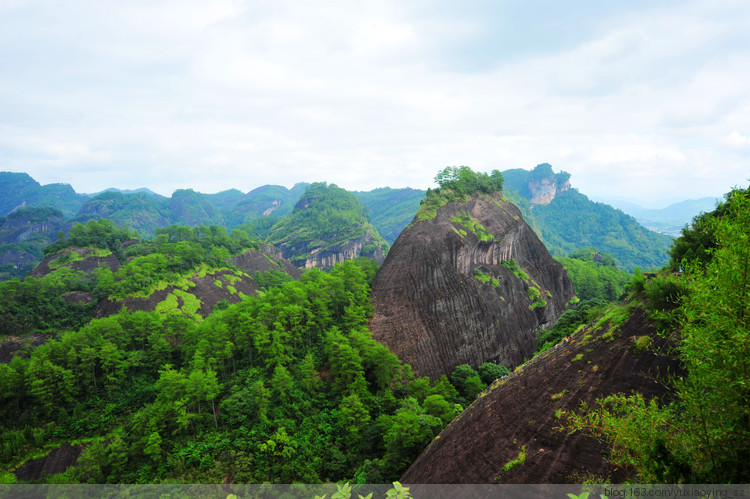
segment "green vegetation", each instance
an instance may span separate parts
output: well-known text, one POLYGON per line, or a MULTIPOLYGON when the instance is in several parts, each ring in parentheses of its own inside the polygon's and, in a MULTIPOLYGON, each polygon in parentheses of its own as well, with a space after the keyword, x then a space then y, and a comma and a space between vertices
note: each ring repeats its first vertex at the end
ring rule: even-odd
MULTIPOLYGON (((94 443, 86 447, 77 465, 61 475, 45 477, 57 483, 221 482, 228 475, 236 482, 314 482, 346 480, 376 483, 395 480, 433 438, 461 409, 461 397, 445 376, 433 385, 427 378, 413 379, 407 366, 372 339, 366 325, 372 312, 368 290, 374 274, 370 260, 358 260, 334 267, 328 274, 312 269, 298 281, 280 282, 275 274, 257 276, 267 278, 265 292, 235 305, 223 305, 202 321, 193 314, 200 304, 190 293, 175 289, 158 312, 122 312, 67 332, 0 367, 0 442, 0 466, 11 467, 58 444, 86 439, 94 443)), ((484 387, 473 369, 461 388, 484 387)), ((169 234, 162 234, 158 246, 171 245, 169 234)))
POLYGON ((473 172, 468 166, 447 167, 436 175, 435 181, 439 186, 436 190, 428 189, 424 199, 416 215, 418 220, 429 220, 435 217, 438 209, 452 201, 458 201, 477 192, 488 194, 501 191, 503 187, 503 176, 499 171, 493 170, 490 174, 473 172))
POLYGON ((284 249, 291 261, 303 260, 314 251, 320 251, 335 245, 357 238, 365 238, 367 244, 371 244, 373 249, 378 249, 385 253, 389 247, 387 242, 381 238, 367 218, 366 212, 357 198, 349 192, 333 184, 315 183, 308 187, 300 202, 289 216, 283 218, 272 229, 268 237, 268 242, 284 249))
MULTIPOLYGON (((569 392, 567 389, 558 393, 551 395, 551 401, 557 401, 561 399, 563 399, 561 398, 569 392)), ((559 419, 559 418, 560 417, 556 418, 559 419)))
POLYGON ((565 338, 569 337, 583 327, 602 315, 609 303, 603 300, 586 300, 578 303, 576 307, 565 312, 562 315, 551 329, 543 329, 538 333, 537 340, 538 347, 537 352, 542 352, 550 348, 565 338))
POLYGON ((488 362, 486 362, 479 366, 477 372, 483 384, 488 385, 494 381, 510 373, 510 370, 505 366, 488 362))
MULTIPOLYGON (((590 408, 584 405, 578 413, 568 415, 571 429, 585 431, 609 443, 613 452, 610 458, 615 464, 632 466, 638 473, 637 480, 648 483, 747 483, 750 477, 746 463, 750 455, 750 361, 750 235, 750 197, 747 190, 735 190, 727 195, 725 203, 711 215, 697 217, 683 240, 676 242, 672 255, 684 271, 678 276, 662 275, 657 279, 646 279, 638 271, 634 277, 633 294, 649 311, 671 316, 669 323, 674 334, 679 335, 679 354, 686 371, 686 375, 671 381, 675 396, 673 400, 644 399, 640 394, 629 395, 619 394, 600 399, 590 408), (711 244, 706 244, 696 231, 700 226, 711 234, 711 244)), ((649 347, 649 341, 637 337, 633 349, 641 350, 649 347)))
POLYGON ((632 271, 636 266, 647 269, 658 268, 667 263, 667 253, 673 241, 671 237, 647 230, 632 217, 606 204, 593 202, 573 188, 560 192, 559 188, 568 181, 570 175, 565 172, 554 174, 549 164, 541 164, 530 172, 518 169, 502 172, 506 182, 505 194, 521 211, 526 221, 537 233, 553 256, 562 257, 569 255, 579 249, 592 246, 613 256, 626 271, 632 271), (549 178, 559 189, 553 201, 548 205, 530 206, 531 193, 528 183, 549 178))
POLYGON ((514 258, 510 260, 505 260, 501 261, 501 265, 503 266, 513 273, 515 276, 524 281, 527 281, 529 278, 528 274, 526 274, 516 261, 514 258))
POLYGON ((124 242, 135 237, 137 235, 129 230, 117 226, 109 220, 105 219, 99 220, 89 220, 85 225, 81 224, 77 224, 70 229, 68 238, 63 237, 59 237, 56 242, 48 246, 45 250, 45 255, 52 255, 66 248, 81 248, 90 247, 109 250, 117 256, 120 261, 124 260, 123 248, 122 247, 124 242))
POLYGON ((625 291, 626 286, 630 283, 631 275, 617 268, 617 262, 610 254, 598 252, 595 248, 586 248, 577 250, 565 258, 556 258, 566 269, 570 278, 573 282, 578 296, 583 300, 600 299, 611 301, 617 300, 625 291))
POLYGON ((524 444, 521 448, 517 456, 507 463, 502 468, 503 472, 507 472, 516 467, 525 464, 527 452, 527 448, 524 444))
POLYGON ((460 397, 458 400, 462 405, 467 406, 482 392, 488 383, 484 383, 477 371, 467 364, 463 364, 456 367, 450 376, 450 381, 457 391, 460 397))
POLYGON ((487 230, 479 221, 474 218, 467 212, 464 209, 459 216, 450 217, 450 221, 455 224, 460 224, 472 233, 481 241, 485 242, 494 240, 494 236, 490 233, 487 230))
POLYGON ((496 279, 484 273, 481 269, 478 268, 474 270, 474 277, 481 282, 486 284, 490 284, 494 288, 499 286, 499 281, 496 279))

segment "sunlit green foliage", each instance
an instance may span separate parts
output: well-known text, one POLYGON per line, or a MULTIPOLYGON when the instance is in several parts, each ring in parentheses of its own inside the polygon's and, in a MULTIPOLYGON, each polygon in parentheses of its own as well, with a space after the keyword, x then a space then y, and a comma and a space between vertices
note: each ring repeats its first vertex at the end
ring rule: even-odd
POLYGON ((434 437, 461 409, 458 393, 444 377, 432 386, 428 379, 413 380, 410 369, 370 336, 367 326, 372 310, 368 292, 374 273, 372 262, 362 259, 334 267, 329 274, 313 269, 297 281, 273 283, 262 293, 198 320, 184 309, 155 312, 123 312, 63 334, 32 351, 29 358, 15 357, 9 365, 0 365, 0 424, 2 447, 0 465, 11 466, 51 444, 110 435, 109 445, 88 445, 75 469, 65 474, 65 480, 91 482, 220 482, 228 475, 236 482, 316 482, 348 479, 387 481, 396 479, 434 437))
POLYGON ((617 268, 616 260, 606 253, 601 253, 593 248, 576 250, 567 258, 555 258, 566 268, 569 277, 573 281, 577 296, 583 300, 594 299, 603 299, 611 301, 615 301, 624 293, 626 285, 631 281, 631 275, 617 268))
POLYGON ((268 237, 268 242, 283 248, 291 261, 303 260, 314 251, 320 251, 337 244, 361 238, 368 242, 366 249, 372 252, 378 249, 384 253, 390 247, 368 220, 366 211, 356 197, 351 193, 333 184, 315 183, 309 186, 298 204, 290 215, 281 219, 272 229, 268 237))

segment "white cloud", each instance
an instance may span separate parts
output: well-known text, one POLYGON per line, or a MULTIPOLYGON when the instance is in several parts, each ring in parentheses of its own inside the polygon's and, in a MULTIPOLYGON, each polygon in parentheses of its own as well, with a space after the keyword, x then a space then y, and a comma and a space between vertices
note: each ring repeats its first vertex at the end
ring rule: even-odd
POLYGON ((427 188, 437 170, 451 164, 466 164, 479 169, 531 167, 544 161, 574 174, 571 182, 586 194, 615 188, 636 197, 705 195, 705 166, 724 165, 711 182, 715 196, 746 180, 740 161, 750 109, 750 13, 746 3, 713 0, 629 7, 604 7, 583 17, 567 13, 576 37, 563 40, 540 28, 529 38, 520 24, 535 17, 544 28, 559 26, 540 9, 469 4, 456 13, 437 3, 347 2, 324 3, 249 1, 70 2, 56 7, 21 3, 6 8, 0 20, 0 65, 7 69, 0 85, 0 161, 40 179, 65 180, 66 169, 77 174, 74 188, 93 192, 123 180, 122 188, 149 185, 167 195, 178 186, 207 191, 238 187, 244 190, 266 183, 289 185, 299 181, 324 180, 357 190, 386 185, 427 188))
POLYGON ((745 136, 735 130, 725 137, 720 138, 721 142, 731 147, 738 148, 742 148, 750 145, 750 137, 745 136))

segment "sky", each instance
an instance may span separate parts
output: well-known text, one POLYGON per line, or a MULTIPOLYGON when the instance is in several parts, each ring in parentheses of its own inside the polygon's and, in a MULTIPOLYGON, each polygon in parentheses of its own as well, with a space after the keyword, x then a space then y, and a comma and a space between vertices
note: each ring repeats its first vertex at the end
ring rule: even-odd
POLYGON ((0 0, 0 171, 26 172, 42 184, 68 182, 79 193, 146 187, 165 196, 182 187, 208 193, 234 188, 246 192, 260 185, 326 181, 354 191, 382 187, 431 188, 435 174, 446 166, 467 165, 478 171, 530 169, 543 162, 572 174, 571 185, 590 197, 626 199, 646 207, 661 207, 680 200, 720 196, 735 186, 747 187, 750 176, 750 2, 743 0, 656 1, 578 1, 380 0, 376 1, 108 0, 0 0))

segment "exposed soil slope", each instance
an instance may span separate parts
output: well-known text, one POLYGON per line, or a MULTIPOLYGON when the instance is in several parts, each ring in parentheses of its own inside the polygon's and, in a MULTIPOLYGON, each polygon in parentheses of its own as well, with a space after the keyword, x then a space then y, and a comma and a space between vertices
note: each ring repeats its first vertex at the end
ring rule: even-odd
POLYGON ((475 367, 488 360, 511 366, 517 365, 534 352, 536 331, 554 323, 574 295, 573 285, 563 267, 551 257, 531 228, 524 222, 518 209, 498 193, 490 195, 476 194, 465 202, 452 202, 439 209, 433 220, 416 220, 400 234, 375 278, 371 296, 376 310, 370 325, 373 336, 410 365, 418 376, 438 377, 451 372, 458 365, 467 363, 475 367), (513 272, 500 262, 515 260, 522 271, 513 272))
POLYGON ((401 478, 402 483, 579 483, 588 476, 597 475, 609 483, 621 483, 628 475, 628 470, 613 468, 604 458, 605 448, 595 440, 578 432, 573 434, 556 429, 565 423, 565 417, 556 418, 556 409, 568 411, 578 409, 583 400, 590 404, 599 397, 621 392, 628 393, 635 390, 648 397, 669 395, 664 383, 668 375, 679 371, 679 364, 669 353, 672 348, 670 341, 657 335, 641 310, 637 309, 622 326, 619 335, 608 342, 605 329, 594 331, 589 327, 589 339, 581 332, 573 336, 569 342, 547 351, 503 379, 496 381, 433 441, 401 478), (524 446, 526 450, 526 462, 505 472, 502 467, 518 456, 524 446), (649 349, 638 353, 635 348, 635 338, 651 337, 649 349))

